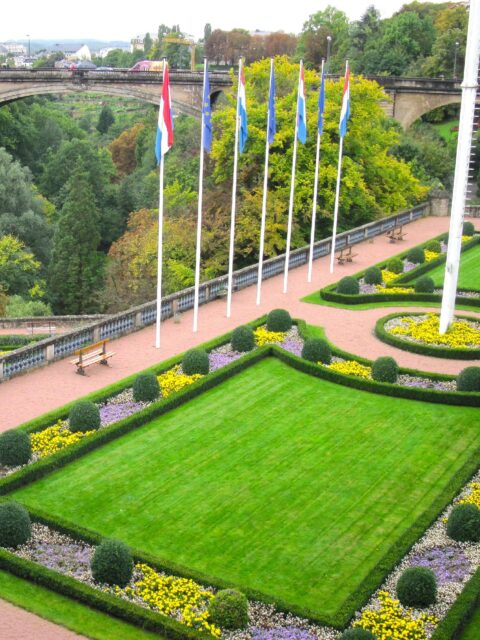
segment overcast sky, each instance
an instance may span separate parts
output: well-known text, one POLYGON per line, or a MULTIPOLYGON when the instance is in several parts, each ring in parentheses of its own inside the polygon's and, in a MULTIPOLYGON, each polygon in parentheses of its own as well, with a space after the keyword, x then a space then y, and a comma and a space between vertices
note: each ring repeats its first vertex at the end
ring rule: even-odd
MULTIPOLYGON (((358 19, 372 2, 368 0, 337 0, 333 2, 318 0, 194 0, 141 0, 137 3, 130 0, 80 0, 73 2, 62 0, 23 0, 18 3, 7 0, 3 0, 0 27, 0 42, 10 39, 25 40, 28 33, 32 39, 76 39, 129 40, 136 35, 147 32, 156 33, 159 24, 164 23, 168 25, 179 24, 182 31, 197 37, 203 36, 204 24, 209 22, 213 28, 229 29, 237 27, 253 30, 300 32, 302 25, 309 15, 323 9, 330 4, 346 12, 351 20, 358 19)), ((405 3, 400 0, 377 0, 374 4, 384 17, 388 17, 405 3)))

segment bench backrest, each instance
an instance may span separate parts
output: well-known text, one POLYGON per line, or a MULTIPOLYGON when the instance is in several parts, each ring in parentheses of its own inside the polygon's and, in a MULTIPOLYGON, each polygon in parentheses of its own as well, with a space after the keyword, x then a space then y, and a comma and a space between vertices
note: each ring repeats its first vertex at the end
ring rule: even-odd
POLYGON ((85 355, 92 351, 96 349, 100 349, 101 348, 104 352, 105 348, 105 345, 109 340, 108 338, 93 344, 87 346, 82 348, 75 351, 75 355, 76 355, 80 356, 85 355))

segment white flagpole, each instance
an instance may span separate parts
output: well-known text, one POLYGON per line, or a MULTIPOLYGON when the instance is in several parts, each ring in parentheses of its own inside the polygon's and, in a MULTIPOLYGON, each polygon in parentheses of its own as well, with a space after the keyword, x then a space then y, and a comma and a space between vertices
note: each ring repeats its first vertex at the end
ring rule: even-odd
POLYGON ((162 282, 163 241, 163 194, 164 172, 164 154, 162 153, 160 161, 159 195, 158 231, 158 253, 157 276, 157 293, 156 316, 156 349, 160 348, 160 334, 161 312, 162 282))
MULTIPOLYGON (((270 146, 269 139, 270 117, 270 109, 268 105, 267 116, 267 127, 265 155, 264 181, 263 188, 262 210, 260 240, 258 274, 257 287, 256 304, 260 306, 261 298, 261 291, 263 272, 264 241, 266 221, 267 195, 268 183, 269 151, 270 146)), ((270 88, 273 69, 274 61, 271 57, 270 78, 270 88)))
POLYGON ((340 137, 339 151, 338 162, 337 177, 336 190, 334 210, 334 217, 332 235, 332 241, 330 261, 330 273, 333 273, 334 267, 335 248, 336 240, 337 223, 338 219, 339 199, 340 190, 341 170, 342 159, 343 145, 343 137, 340 137))
POLYGON ((227 318, 231 318, 232 285, 233 281, 234 242, 235 232, 236 198, 237 182, 238 148, 239 126, 240 115, 239 110, 239 103, 240 81, 242 66, 242 59, 240 58, 239 63, 237 101, 236 116, 235 141, 234 158, 233 179, 232 192, 231 215, 230 241, 229 248, 229 263, 227 287, 227 318))
MULTIPOLYGON (((290 191, 289 208, 287 228, 287 239, 285 260, 284 273, 284 280, 283 293, 287 293, 288 287, 288 276, 290 252, 291 238, 292 228, 293 212, 295 181, 296 158, 297 154, 298 115, 298 106, 299 102, 297 93, 297 100, 296 115, 294 139, 294 143, 292 163, 291 186, 290 191)), ((300 74, 303 64, 303 60, 300 63, 300 74)))
MULTIPOLYGON (((196 246, 195 280, 194 301, 193 328, 193 332, 198 332, 198 316, 199 296, 200 274, 201 248, 202 211, 203 185, 204 150, 204 105, 202 105, 201 131, 200 154, 199 185, 197 219, 196 246)), ((204 62, 204 80, 203 85, 205 89, 207 69, 207 60, 205 57, 204 62)))
MULTIPOLYGON (((317 127, 316 163, 315 167, 314 190, 313 195, 312 218, 311 224, 310 245, 308 269, 307 282, 311 283, 312 279, 313 261, 313 252, 315 237, 316 216, 317 206, 318 184, 319 163, 320 157, 321 136, 317 127)), ((324 67, 324 60, 322 60, 321 77, 323 81, 324 67)))

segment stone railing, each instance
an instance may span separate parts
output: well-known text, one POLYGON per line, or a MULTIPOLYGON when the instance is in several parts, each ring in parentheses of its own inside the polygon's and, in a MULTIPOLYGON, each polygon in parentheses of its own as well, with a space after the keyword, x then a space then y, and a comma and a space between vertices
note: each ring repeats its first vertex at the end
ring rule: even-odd
MULTIPOLYGON (((32 346, 24 347, 4 356, 0 357, 0 380, 5 380, 29 370, 69 356, 83 346, 108 338, 116 338, 155 323, 156 319, 156 300, 110 316, 59 336, 47 338, 32 346)), ((336 249, 340 250, 347 245, 352 245, 385 233, 397 225, 405 225, 431 213, 435 202, 427 202, 412 208, 350 230, 337 235, 336 249)), ((191 287, 162 298, 162 321, 194 307, 194 288, 191 287)), ((204 304, 226 294, 227 276, 225 275, 201 284, 199 292, 199 304, 204 304)), ((233 290, 237 291, 257 283, 258 265, 255 264, 233 272, 233 290)), ((284 272, 285 254, 263 261, 263 279, 268 279, 284 272)), ((309 247, 305 246, 291 252, 289 263, 290 270, 308 263, 309 247)), ((327 238, 314 243, 314 260, 331 253, 331 238, 327 238)))
POLYGON ((91 314, 93 315, 43 316, 39 316, 11 318, 0 317, 0 329, 26 329, 32 333, 47 333, 52 334, 61 332, 63 333, 67 330, 77 328, 108 317, 108 315, 100 314, 91 314))

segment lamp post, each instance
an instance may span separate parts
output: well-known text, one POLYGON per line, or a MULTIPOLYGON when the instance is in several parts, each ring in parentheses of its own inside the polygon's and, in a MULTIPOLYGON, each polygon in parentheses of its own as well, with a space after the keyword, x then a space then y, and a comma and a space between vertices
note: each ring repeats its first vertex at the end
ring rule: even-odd
POLYGON ((332 38, 329 34, 326 39, 327 39, 327 46, 326 65, 325 74, 328 75, 329 71, 329 63, 330 59, 331 45, 332 38))
POLYGON ((457 77, 456 73, 457 63, 457 57, 459 45, 460 44, 459 41, 456 41, 455 44, 454 55, 453 74, 453 78, 455 81, 457 77))
POLYGON ((26 34, 26 36, 28 39, 28 58, 32 57, 31 56, 31 50, 30 35, 28 34, 26 34))

